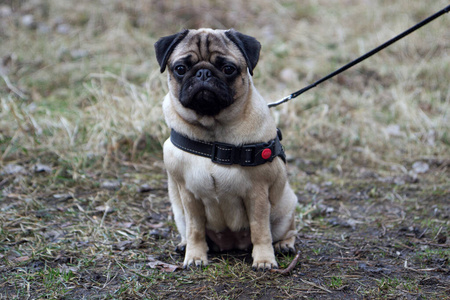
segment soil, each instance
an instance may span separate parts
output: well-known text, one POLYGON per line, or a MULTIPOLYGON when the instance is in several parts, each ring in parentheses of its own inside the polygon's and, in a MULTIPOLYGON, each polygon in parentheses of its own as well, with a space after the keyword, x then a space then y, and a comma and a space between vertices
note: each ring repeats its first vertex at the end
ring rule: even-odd
MULTIPOLYGON (((435 163, 427 173, 387 176, 361 166, 339 171, 319 163, 300 161, 290 161, 290 174, 299 199, 297 248, 300 254, 299 262, 292 271, 284 275, 272 272, 256 272, 251 269, 251 254, 243 252, 209 253, 210 265, 203 269, 182 269, 183 255, 174 251, 179 238, 173 221, 166 188, 166 178, 160 163, 156 161, 150 171, 139 164, 116 165, 115 171, 83 174, 73 181, 73 169, 62 172, 60 166, 52 166, 53 172, 33 172, 33 162, 16 160, 15 165, 24 168, 19 172, 2 173, 0 178, 2 194, 1 206, 2 214, 0 261, 0 287, 2 297, 10 298, 43 297, 56 297, 65 299, 126 298, 142 297, 166 299, 179 298, 250 299, 299 298, 322 299, 438 299, 450 293, 449 233, 449 185, 443 175, 448 175, 448 162, 435 163), (56 180, 54 170, 60 170, 56 180)), ((280 254, 278 258, 281 270, 287 268, 294 256, 280 254)))

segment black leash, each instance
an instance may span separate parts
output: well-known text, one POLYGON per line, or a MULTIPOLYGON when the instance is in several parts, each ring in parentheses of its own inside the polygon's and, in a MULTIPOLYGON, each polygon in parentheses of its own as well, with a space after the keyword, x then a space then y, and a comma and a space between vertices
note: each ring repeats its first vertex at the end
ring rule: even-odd
POLYGON ((290 95, 279 100, 268 104, 269 108, 277 106, 292 99, 297 97, 303 93, 315 87, 321 83, 341 73, 364 60, 368 58, 387 47, 413 32, 437 18, 446 13, 450 11, 450 5, 445 8, 431 16, 420 22, 414 26, 381 45, 337 70, 312 84, 291 94, 290 95))

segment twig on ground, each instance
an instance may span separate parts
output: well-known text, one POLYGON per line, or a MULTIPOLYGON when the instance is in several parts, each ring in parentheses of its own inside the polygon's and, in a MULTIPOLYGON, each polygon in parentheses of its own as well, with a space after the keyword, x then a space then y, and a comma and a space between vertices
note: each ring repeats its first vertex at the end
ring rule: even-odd
POLYGON ((325 291, 329 293, 331 293, 333 292, 323 287, 312 282, 310 282, 300 278, 300 280, 304 283, 320 289, 325 291))
POLYGON ((437 240, 437 238, 441 232, 443 227, 441 225, 438 231, 433 240, 437 240))
POLYGON ((278 273, 284 275, 289 274, 294 268, 297 264, 300 257, 300 251, 298 251, 296 255, 292 261, 286 269, 271 269, 271 272, 276 273, 278 273))
POLYGON ((450 244, 441 244, 426 242, 419 242, 418 244, 422 245, 426 245, 431 246, 445 248, 450 248, 450 244))
POLYGON ((408 263, 406 259, 404 263, 404 268, 408 270, 410 270, 418 273, 422 272, 426 272, 435 271, 441 268, 438 268, 440 267, 434 268, 420 269, 416 269, 409 267, 408 268, 408 263))
POLYGON ((428 230, 428 228, 426 228, 417 238, 417 239, 421 239, 425 234, 428 230))

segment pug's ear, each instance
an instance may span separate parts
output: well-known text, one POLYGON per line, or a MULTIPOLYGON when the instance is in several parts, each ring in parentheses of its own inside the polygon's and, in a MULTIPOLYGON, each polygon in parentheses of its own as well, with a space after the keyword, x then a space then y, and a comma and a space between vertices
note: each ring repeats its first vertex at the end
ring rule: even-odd
POLYGON ((242 53, 247 63, 248 68, 251 75, 253 75, 253 69, 255 68, 258 61, 261 47, 261 45, 255 38, 241 33, 233 29, 231 29, 225 32, 226 36, 237 46, 242 53))
POLYGON ((166 67, 169 58, 172 52, 175 48, 186 36, 190 30, 186 29, 173 35, 162 37, 154 44, 156 56, 156 58, 160 66, 161 73, 163 73, 166 67))

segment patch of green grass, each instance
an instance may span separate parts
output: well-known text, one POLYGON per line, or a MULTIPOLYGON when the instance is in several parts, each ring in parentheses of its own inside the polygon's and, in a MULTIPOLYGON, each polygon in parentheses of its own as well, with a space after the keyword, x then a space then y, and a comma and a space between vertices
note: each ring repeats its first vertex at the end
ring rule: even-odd
POLYGON ((383 277, 385 278, 377 279, 376 279, 378 287, 379 290, 383 292, 390 292, 395 291, 397 287, 400 283, 401 282, 398 278, 394 277, 383 277))
POLYGON ((337 289, 341 288, 344 284, 344 281, 342 277, 338 276, 332 276, 329 280, 328 286, 332 289, 337 289))
POLYGON ((405 292, 413 294, 420 294, 421 290, 417 283, 417 281, 409 278, 385 277, 380 279, 376 279, 378 290, 381 295, 392 296, 399 296, 400 294, 405 292))
POLYGON ((321 248, 313 248, 312 251, 317 257, 318 254, 319 256, 321 252, 321 248))
POLYGON ((427 247, 427 248, 421 251, 417 251, 414 255, 414 259, 422 268, 427 267, 428 263, 437 263, 438 261, 442 261, 442 264, 443 262, 445 266, 450 266, 449 257, 450 259, 450 250, 446 249, 431 249, 427 247))

